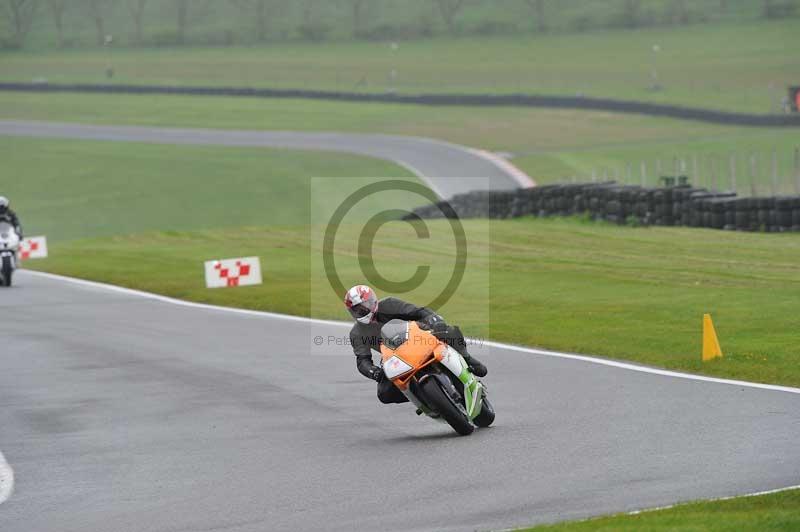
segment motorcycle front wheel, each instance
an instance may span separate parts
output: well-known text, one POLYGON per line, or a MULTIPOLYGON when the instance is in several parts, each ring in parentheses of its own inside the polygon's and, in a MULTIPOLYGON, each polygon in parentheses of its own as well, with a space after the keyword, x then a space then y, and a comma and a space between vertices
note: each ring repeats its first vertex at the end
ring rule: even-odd
POLYGON ((474 430, 474 426, 467 415, 465 410, 452 399, 449 394, 444 391, 436 378, 429 378, 420 384, 420 388, 428 405, 439 413, 442 418, 460 435, 470 435, 474 430))
POLYGON ((476 426, 484 428, 491 425, 495 419, 495 412, 493 407, 489 401, 487 397, 484 396, 482 402, 482 407, 480 412, 473 420, 476 426))
POLYGON ((0 279, 0 283, 3 286, 10 287, 12 282, 12 278, 13 270, 11 261, 11 257, 6 256, 2 258, 2 264, 1 269, 2 279, 0 279))

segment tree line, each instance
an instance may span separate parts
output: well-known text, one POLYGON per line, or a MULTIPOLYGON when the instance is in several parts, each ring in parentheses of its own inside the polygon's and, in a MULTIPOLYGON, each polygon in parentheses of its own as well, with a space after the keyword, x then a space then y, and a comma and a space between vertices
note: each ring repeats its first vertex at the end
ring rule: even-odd
MULTIPOLYGON (((138 46, 146 45, 146 14, 157 4, 166 5, 174 29, 167 38, 156 39, 155 44, 186 44, 188 31, 199 13, 208 13, 213 0, 0 0, 7 36, 3 44, 9 48, 22 48, 33 25, 45 23, 41 18, 47 18, 55 31, 57 47, 63 48, 68 46, 66 16, 80 17, 93 27, 97 46, 105 44, 108 21, 113 13, 125 12, 132 44, 138 46)), ((435 31, 425 24, 400 27, 385 23, 375 26, 374 22, 383 2, 373 0, 218 0, 214 3, 216 8, 224 2, 237 10, 251 25, 253 40, 261 42, 270 40, 269 27, 273 20, 286 16, 293 6, 300 14, 295 29, 298 37, 304 40, 320 41, 328 38, 331 28, 320 13, 320 8, 325 4, 350 20, 349 32, 356 39, 402 38, 431 36, 435 31)), ((663 23, 686 24, 707 19, 708 14, 697 10, 696 3, 688 0, 663 0, 663 13, 657 13, 641 0, 605 0, 610 19, 599 22, 595 16, 578 17, 571 29, 578 31, 600 26, 637 27, 663 23)), ((464 33, 459 23, 465 12, 482 4, 498 10, 507 9, 512 1, 518 3, 531 26, 537 32, 551 31, 555 20, 566 3, 560 0, 426 0, 431 13, 438 17, 442 28, 450 34, 464 33)), ((781 18, 796 13, 796 0, 760 0, 760 12, 766 18, 781 18)), ((474 33, 510 33, 516 29, 508 24, 486 21, 473 28, 474 33)), ((722 14, 729 8, 728 0, 719 0, 715 8, 722 14)), ((234 41, 233 34, 227 40, 234 41)))

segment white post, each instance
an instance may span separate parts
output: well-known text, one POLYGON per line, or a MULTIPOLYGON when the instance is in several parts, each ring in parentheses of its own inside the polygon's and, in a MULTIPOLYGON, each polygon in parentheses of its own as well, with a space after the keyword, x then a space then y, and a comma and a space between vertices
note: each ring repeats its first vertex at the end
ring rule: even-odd
POLYGON ((730 182, 731 188, 734 193, 738 193, 737 185, 736 180, 736 157, 734 153, 731 153, 729 160, 730 178, 730 182))
POLYGON ((775 196, 778 189, 778 168, 777 151, 773 148, 772 157, 772 181, 771 192, 772 196, 775 196))
POLYGON ((794 163, 795 185, 795 193, 800 195, 800 147, 796 147, 794 151, 794 163))
POLYGON ((710 161, 711 183, 711 189, 716 192, 717 186, 716 163, 716 158, 712 154, 710 161))
POLYGON ((641 186, 644 187, 646 186, 646 163, 643 161, 641 161, 640 166, 640 174, 641 186))

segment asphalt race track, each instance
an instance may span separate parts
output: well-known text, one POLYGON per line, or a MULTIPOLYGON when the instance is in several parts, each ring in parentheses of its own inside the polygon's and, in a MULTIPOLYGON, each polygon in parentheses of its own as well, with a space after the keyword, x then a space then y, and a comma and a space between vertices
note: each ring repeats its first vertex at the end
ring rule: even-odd
POLYGON ((533 184, 529 177, 500 158, 487 153, 446 142, 427 138, 368 134, 287 132, 275 131, 246 131, 123 126, 98 126, 67 123, 28 121, 0 121, 0 135, 48 138, 66 138, 173 144, 214 145, 249 147, 263 147, 344 152, 390 160, 404 167, 425 181, 440 197, 445 198, 472 190, 484 183, 485 188, 494 190, 513 189, 533 184), (476 185, 476 180, 459 180, 453 178, 482 178, 476 185))
POLYGON ((496 426, 459 438, 447 427, 417 416, 409 405, 379 405, 374 384, 357 374, 352 355, 345 346, 330 349, 330 356, 309 355, 310 334, 343 335, 347 328, 283 317, 187 306, 21 271, 14 287, 0 291, 0 449, 15 472, 16 491, 0 508, 0 529, 4 532, 263 530, 486 530, 659 506, 690 499, 727 496, 800 484, 800 390, 767 389, 687 379, 496 347, 472 348, 491 368, 486 380, 498 414, 496 426))

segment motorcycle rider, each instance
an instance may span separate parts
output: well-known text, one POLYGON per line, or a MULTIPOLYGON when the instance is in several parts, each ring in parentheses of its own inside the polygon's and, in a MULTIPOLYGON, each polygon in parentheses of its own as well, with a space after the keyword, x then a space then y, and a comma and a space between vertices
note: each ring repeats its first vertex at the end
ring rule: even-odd
POLYGON ((6 222, 13 226, 21 241, 24 238, 22 228, 17 215, 10 207, 10 202, 5 196, 0 196, 0 222, 6 222))
POLYGON ((380 353, 381 326, 393 319, 418 322, 421 328, 429 330, 438 338, 454 348, 463 356, 473 374, 481 378, 487 374, 487 367, 468 353, 466 340, 458 327, 448 325, 443 318, 428 308, 420 307, 394 297, 386 297, 379 301, 375 293, 369 286, 357 285, 347 291, 344 301, 349 312, 356 321, 350 333, 350 340, 356 359, 357 368, 361 374, 378 382, 377 398, 383 403, 403 403, 409 400, 384 374, 382 368, 373 363, 371 349, 380 353))

